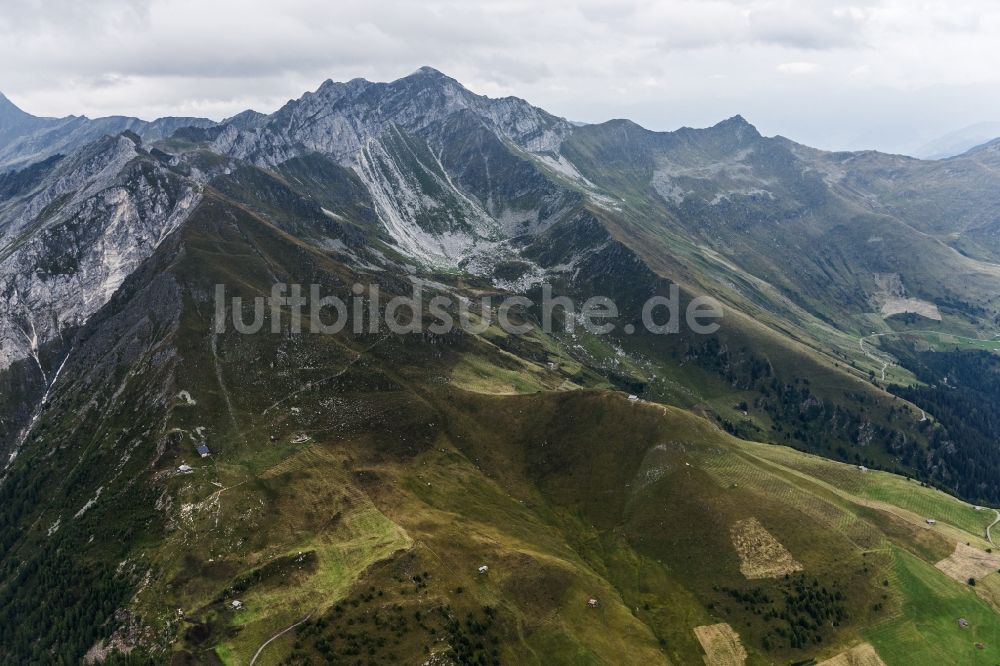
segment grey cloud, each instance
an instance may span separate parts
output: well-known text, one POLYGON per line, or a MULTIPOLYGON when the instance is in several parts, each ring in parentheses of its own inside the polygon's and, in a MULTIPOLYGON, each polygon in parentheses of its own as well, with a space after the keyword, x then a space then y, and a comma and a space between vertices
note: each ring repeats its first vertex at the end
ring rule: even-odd
POLYGON ((430 63, 478 92, 496 95, 515 94, 569 118, 593 121, 630 115, 657 130, 684 124, 707 124, 743 111, 766 129, 826 147, 857 147, 855 139, 890 149, 902 143, 889 130, 911 126, 913 134, 940 135, 962 124, 1000 118, 986 91, 1000 82, 994 67, 1000 47, 1000 8, 987 0, 962 0, 913 11, 911 0, 583 0, 540 4, 527 0, 360 1, 258 0, 207 2, 178 0, 55 2, 8 2, 0 16, 0 89, 30 112, 49 115, 123 113, 147 117, 164 114, 228 116, 250 107, 269 112, 328 78, 390 80, 430 63), (819 96, 839 115, 811 123, 808 116, 822 116, 813 99, 819 96), (929 98, 943 89, 956 91, 949 110, 929 98), (886 122, 891 114, 905 114, 906 122, 886 122))
POLYGON ((748 15, 748 21, 751 39, 787 47, 814 50, 830 49, 862 45, 865 39, 863 18, 844 12, 836 12, 834 7, 828 7, 805 9, 803 5, 787 4, 781 7, 771 6, 751 10, 748 15))

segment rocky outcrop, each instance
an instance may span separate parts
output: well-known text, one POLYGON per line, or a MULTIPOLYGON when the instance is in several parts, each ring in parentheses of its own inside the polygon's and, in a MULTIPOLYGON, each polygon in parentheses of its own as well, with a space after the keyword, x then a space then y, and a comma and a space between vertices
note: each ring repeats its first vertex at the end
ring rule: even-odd
POLYGON ((0 203, 0 298, 7 305, 0 319, 0 370, 22 358, 33 358, 43 378, 48 372, 38 351, 65 330, 80 325, 109 300, 124 279, 185 219, 200 199, 200 187, 146 153, 135 135, 122 135, 103 139, 62 162, 28 193, 0 203))

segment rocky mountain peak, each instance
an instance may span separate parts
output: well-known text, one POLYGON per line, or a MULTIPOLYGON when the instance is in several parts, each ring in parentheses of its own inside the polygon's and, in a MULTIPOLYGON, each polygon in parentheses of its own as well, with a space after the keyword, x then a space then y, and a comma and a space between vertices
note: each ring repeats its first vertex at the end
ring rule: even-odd
POLYGON ((24 115, 28 115, 13 103, 2 93, 0 93, 0 119, 11 114, 24 115))
POLYGON ((425 65, 411 74, 404 76, 400 81, 421 81, 427 83, 453 83, 460 86, 462 85, 457 81, 441 71, 425 65))
POLYGON ((440 71, 430 66, 421 66, 410 76, 425 76, 435 78, 440 78, 452 80, 440 71))
POLYGON ((738 139, 753 138, 760 138, 761 136, 755 126, 750 123, 741 115, 736 115, 718 123, 711 128, 714 130, 728 132, 734 134, 738 139))
POLYGON ((461 83, 438 70, 428 66, 423 66, 411 74, 401 78, 396 83, 405 83, 427 87, 453 87, 461 89, 462 91, 469 92, 461 83))
POLYGON ((0 136, 2 136, 7 132, 15 131, 34 124, 37 119, 33 116, 25 112, 12 102, 4 95, 0 92, 0 136))
POLYGON ((254 128, 258 126, 267 119, 267 115, 251 109, 248 109, 222 121, 221 125, 232 125, 240 130, 254 128))

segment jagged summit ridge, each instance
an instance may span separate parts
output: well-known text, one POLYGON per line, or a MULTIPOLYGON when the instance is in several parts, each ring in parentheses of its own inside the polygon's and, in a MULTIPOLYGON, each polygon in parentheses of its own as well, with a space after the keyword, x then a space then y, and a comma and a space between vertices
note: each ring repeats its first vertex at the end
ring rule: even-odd
POLYGON ((469 170, 489 174, 488 151, 501 151, 495 159, 529 161, 540 155, 557 155, 562 142, 573 131, 573 125, 517 98, 491 99, 471 92, 455 80, 428 66, 388 84, 357 79, 342 83, 326 81, 318 89, 288 103, 267 118, 255 118, 253 123, 228 122, 214 140, 214 150, 271 169, 290 159, 316 152, 355 172, 369 190, 384 228, 403 250, 420 261, 455 266, 468 257, 481 242, 498 240, 511 219, 538 221, 539 211, 507 210, 485 192, 470 191, 489 183, 460 183, 469 170), (462 156, 462 141, 475 141, 480 149, 462 156), (447 165, 451 158, 463 160, 464 165, 447 165))
POLYGON ((352 163, 368 139, 378 138, 393 124, 411 133, 417 133, 457 112, 470 112, 518 146, 532 152, 557 152, 560 141, 573 129, 571 124, 517 98, 492 99, 472 93, 455 80, 430 67, 423 67, 412 74, 388 83, 356 79, 341 83, 327 80, 316 90, 288 103, 249 132, 228 126, 215 144, 225 152, 263 164, 273 165, 304 150, 324 153, 345 164, 352 163))

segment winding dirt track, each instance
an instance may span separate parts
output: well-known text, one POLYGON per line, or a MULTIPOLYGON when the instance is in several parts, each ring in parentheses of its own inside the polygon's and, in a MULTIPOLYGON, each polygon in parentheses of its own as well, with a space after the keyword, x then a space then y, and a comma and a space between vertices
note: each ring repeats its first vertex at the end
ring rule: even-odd
POLYGON ((253 666, 265 648, 272 642, 308 620, 313 613, 309 613, 305 617, 282 630, 272 636, 261 645, 249 662, 249 666, 253 666))
MULTIPOLYGON (((906 334, 931 333, 941 333, 940 331, 926 330, 913 330, 911 331, 897 331, 881 333, 873 333, 869 335, 859 337, 859 343, 860 349, 866 356, 875 361, 883 364, 881 370, 881 379, 885 382, 885 372, 888 367, 895 364, 869 351, 865 347, 865 340, 871 338, 878 338, 906 334)), ((972 343, 997 340, 1000 336, 1000 334, 987 339, 971 338, 953 334, 947 334, 954 338, 972 343)))
POLYGON ((995 520, 986 528, 986 533, 987 539, 991 545, 996 546, 992 538, 991 533, 991 529, 1000 522, 1000 510, 994 510, 997 516, 995 520))

